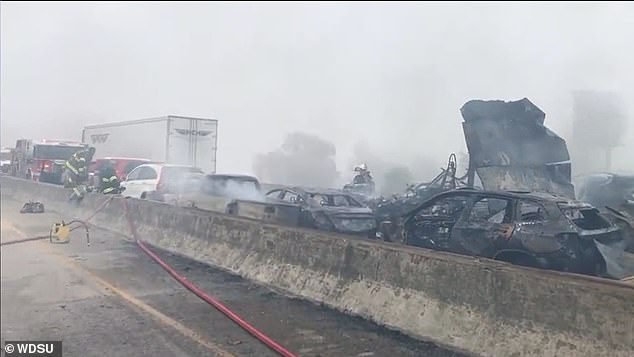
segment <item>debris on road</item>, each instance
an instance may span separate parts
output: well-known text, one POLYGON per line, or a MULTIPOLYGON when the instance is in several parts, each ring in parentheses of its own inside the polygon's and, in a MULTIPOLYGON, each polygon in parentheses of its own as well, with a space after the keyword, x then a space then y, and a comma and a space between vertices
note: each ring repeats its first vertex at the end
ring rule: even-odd
POLYGON ((40 202, 34 201, 30 201, 26 203, 25 203, 22 208, 21 207, 20 213, 44 213, 44 205, 40 202))

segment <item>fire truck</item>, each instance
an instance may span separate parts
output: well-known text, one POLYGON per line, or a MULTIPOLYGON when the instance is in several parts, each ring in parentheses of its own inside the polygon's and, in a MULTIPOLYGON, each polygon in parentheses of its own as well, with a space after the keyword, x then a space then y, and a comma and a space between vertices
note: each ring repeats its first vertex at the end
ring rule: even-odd
POLYGON ((65 163, 74 153, 87 147, 88 146, 79 142, 54 140, 42 140, 41 142, 33 143, 29 140, 22 139, 17 141, 14 157, 15 161, 12 165, 14 168, 15 176, 29 178, 37 181, 55 184, 63 184, 63 174, 65 170, 65 163))

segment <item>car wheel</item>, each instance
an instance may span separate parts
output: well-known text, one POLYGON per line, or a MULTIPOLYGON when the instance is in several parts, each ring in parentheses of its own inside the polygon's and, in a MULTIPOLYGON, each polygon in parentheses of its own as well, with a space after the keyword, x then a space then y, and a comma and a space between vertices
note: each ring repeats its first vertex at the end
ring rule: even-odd
POLYGON ((144 199, 143 200, 147 199, 147 194, 148 193, 144 192, 140 195, 140 199, 144 199))

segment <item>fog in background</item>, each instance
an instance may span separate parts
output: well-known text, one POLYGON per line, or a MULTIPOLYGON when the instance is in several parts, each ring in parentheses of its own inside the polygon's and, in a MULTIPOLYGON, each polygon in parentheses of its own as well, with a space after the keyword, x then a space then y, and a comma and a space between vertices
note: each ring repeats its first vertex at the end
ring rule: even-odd
MULTIPOLYGON (((512 4, 485 3, 125 3, 1 3, 1 145, 14 146, 16 138, 80 139, 82 125, 176 114, 219 118, 218 172, 252 173, 262 169, 262 163, 288 164, 302 162, 301 176, 283 177, 291 183, 314 171, 321 175, 315 184, 341 184, 352 179, 354 165, 366 161, 379 184, 383 177, 393 177, 398 186, 409 180, 431 180, 452 152, 466 152, 459 109, 469 99, 517 100, 526 97, 546 112, 546 125, 568 140, 572 134, 572 91, 592 89, 618 92, 626 106, 634 102, 633 5, 604 3, 512 4), (299 133, 324 151, 301 148, 311 155, 299 159, 296 151, 282 149, 291 133, 299 133)), ((634 126, 630 115, 621 146, 613 150, 614 170, 634 173, 634 164, 628 154, 634 150, 634 126)), ((262 180, 277 179, 281 171, 263 174, 262 180)))

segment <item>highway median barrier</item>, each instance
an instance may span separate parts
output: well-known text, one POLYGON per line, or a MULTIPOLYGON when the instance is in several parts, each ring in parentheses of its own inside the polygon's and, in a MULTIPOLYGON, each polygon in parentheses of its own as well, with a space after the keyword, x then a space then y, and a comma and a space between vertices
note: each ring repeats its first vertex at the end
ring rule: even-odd
MULTIPOLYGON (((298 297, 328 306, 343 312, 362 317, 414 337, 478 356, 558 356, 634 356, 634 286, 621 282, 557 272, 518 267, 490 260, 438 252, 306 229, 273 224, 259 220, 172 206, 158 202, 128 199, 128 214, 142 239, 159 248, 236 273, 243 277, 298 297)), ((88 194, 78 207, 67 203, 70 191, 60 187, 2 176, 0 183, 3 198, 10 197, 21 202, 36 200, 64 216, 82 218, 101 207, 91 222, 95 225, 130 236, 122 197, 117 197, 104 207, 108 195, 88 194)))

